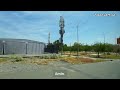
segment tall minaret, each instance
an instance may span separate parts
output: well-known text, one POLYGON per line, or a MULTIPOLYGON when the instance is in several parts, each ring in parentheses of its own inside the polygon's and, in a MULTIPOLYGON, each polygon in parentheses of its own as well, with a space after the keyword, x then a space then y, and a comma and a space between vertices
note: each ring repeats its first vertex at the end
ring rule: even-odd
POLYGON ((48 34, 48 44, 50 44, 50 31, 48 34))

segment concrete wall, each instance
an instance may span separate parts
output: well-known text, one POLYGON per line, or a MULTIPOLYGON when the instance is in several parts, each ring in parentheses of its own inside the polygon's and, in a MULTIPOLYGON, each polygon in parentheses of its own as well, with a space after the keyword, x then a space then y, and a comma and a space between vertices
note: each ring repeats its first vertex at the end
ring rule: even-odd
POLYGON ((36 55, 37 53, 37 55, 45 53, 44 52, 45 44, 44 43, 35 41, 23 39, 0 39, 0 53, 2 56, 3 52, 3 50, 5 55, 10 54, 31 54, 36 55), (6 42, 3 42, 4 41, 6 42))

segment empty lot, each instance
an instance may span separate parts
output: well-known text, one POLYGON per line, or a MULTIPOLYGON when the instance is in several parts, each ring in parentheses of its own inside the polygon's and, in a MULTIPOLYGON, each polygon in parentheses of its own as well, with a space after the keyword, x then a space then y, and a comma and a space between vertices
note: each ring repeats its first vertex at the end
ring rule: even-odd
POLYGON ((75 65, 62 61, 54 61, 50 63, 47 65, 28 64, 18 63, 20 62, 14 63, 4 63, 0 64, 0 79, 120 79, 120 60, 112 60, 114 61, 109 61, 96 63, 84 64, 73 64, 75 65), (55 75, 55 73, 63 73, 65 74, 61 74, 55 75))

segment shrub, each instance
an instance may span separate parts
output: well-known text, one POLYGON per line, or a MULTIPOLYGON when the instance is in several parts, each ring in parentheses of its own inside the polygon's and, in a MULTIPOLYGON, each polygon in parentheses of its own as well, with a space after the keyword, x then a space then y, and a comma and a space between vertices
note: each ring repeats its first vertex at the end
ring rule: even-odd
POLYGON ((0 64, 2 62, 6 62, 7 60, 7 58, 0 58, 0 64))
POLYGON ((107 54, 107 55, 111 55, 108 51, 107 54))
POLYGON ((50 56, 50 59, 56 59, 58 57, 54 54, 50 56))
POLYGON ((35 57, 41 59, 56 59, 61 58, 61 55, 51 54, 53 55, 48 55, 36 56, 38 57, 34 56, 35 57))
POLYGON ((85 53, 81 53, 81 55, 87 55, 86 51, 85 53))
POLYGON ((49 59, 51 57, 47 56, 44 56, 44 59, 49 59))
POLYGON ((14 55, 13 55, 9 57, 11 58, 9 59, 13 59, 13 62, 16 62, 23 61, 23 57, 14 55))
POLYGON ((15 59, 16 62, 23 61, 23 58, 21 57, 16 57, 16 61, 15 59))

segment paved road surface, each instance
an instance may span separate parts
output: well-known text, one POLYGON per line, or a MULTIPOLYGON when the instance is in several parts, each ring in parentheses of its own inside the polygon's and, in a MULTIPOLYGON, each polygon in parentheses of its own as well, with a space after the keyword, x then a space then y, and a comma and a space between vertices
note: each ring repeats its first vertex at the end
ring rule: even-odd
POLYGON ((82 64, 72 65, 68 63, 61 61, 57 62, 53 62, 48 65, 27 65, 16 63, 9 65, 0 65, 0 79, 120 79, 120 60, 116 60, 112 61, 109 61, 96 63, 86 64, 82 64), (11 66, 12 68, 10 71, 11 66))

